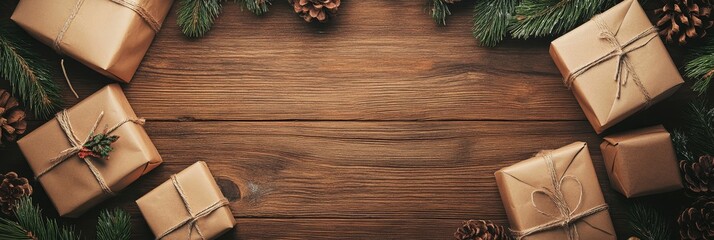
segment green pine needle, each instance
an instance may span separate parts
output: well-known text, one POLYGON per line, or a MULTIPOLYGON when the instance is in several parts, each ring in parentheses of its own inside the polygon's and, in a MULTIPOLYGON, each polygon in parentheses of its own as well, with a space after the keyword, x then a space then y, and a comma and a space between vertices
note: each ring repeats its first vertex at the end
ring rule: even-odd
POLYGON ((14 94, 18 96, 24 104, 36 117, 45 118, 52 116, 61 104, 62 100, 59 87, 55 81, 53 81, 51 71, 48 63, 40 58, 31 51, 27 45, 29 38, 13 24, 5 22, 0 23, 0 77, 9 81, 13 89, 14 94))
POLYGON ((259 16, 269 11, 268 6, 269 4, 270 6, 270 1, 268 0, 238 0, 236 1, 241 1, 240 4, 242 4, 249 11, 259 16))
POLYGON ((695 80, 692 89, 700 94, 704 93, 710 86, 712 78, 714 75, 714 39, 709 38, 703 45, 693 49, 688 54, 687 61, 684 67, 684 74, 686 78, 693 79, 695 80))
POLYGON ((654 208, 638 203, 634 203, 628 210, 628 222, 630 227, 636 236, 643 240, 654 240, 671 239, 672 233, 672 229, 668 221, 654 208))
POLYGON ((706 102, 702 100, 699 100, 692 103, 686 113, 687 122, 682 127, 680 131, 682 136, 676 136, 687 140, 685 142, 688 153, 680 153, 680 155, 690 154, 689 160, 696 160, 696 157, 707 154, 714 155, 714 108, 710 108, 706 102))
POLYGON ((15 240, 32 240, 31 234, 17 223, 4 218, 0 218, 0 239, 15 240))
POLYGON ((452 15, 447 4, 444 0, 428 0, 428 7, 430 7, 430 13, 432 18, 437 24, 442 25, 446 25, 446 19, 448 15, 452 15))
POLYGON ((481 0, 476 3, 474 10, 472 33, 474 37, 478 40, 480 45, 492 47, 501 42, 506 35, 508 26, 513 16, 518 0, 481 0))
POLYGON ((113 210, 103 210, 100 214, 97 226, 97 240, 129 240, 131 231, 131 222, 130 215, 126 212, 120 209, 115 209, 113 210))
POLYGON ((534 37, 542 37, 565 33, 591 18, 596 14, 615 4, 615 0, 523 0, 516 8, 516 16, 509 28, 511 35, 516 38, 526 39, 534 37))
POLYGON ((180 27, 184 35, 190 38, 196 38, 201 37, 207 33, 211 28, 215 20, 218 16, 221 10, 221 3, 217 0, 180 0, 177 12, 178 17, 177 22, 180 27))
POLYGON ((18 201, 17 209, 15 211, 15 215, 18 221, 18 224, 31 233, 39 239, 66 240, 78 240, 79 236, 72 227, 62 226, 59 225, 56 220, 45 218, 38 206, 34 205, 30 197, 25 197, 18 201))

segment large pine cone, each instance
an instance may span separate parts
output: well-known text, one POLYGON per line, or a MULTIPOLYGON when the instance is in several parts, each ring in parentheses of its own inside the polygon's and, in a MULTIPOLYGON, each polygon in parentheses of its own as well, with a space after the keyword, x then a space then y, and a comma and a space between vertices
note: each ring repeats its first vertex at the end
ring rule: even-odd
POLYGON ((463 226, 457 229, 453 236, 458 240, 509 240, 513 239, 509 232, 502 226, 495 224, 491 221, 477 220, 468 220, 470 221, 465 221, 463 226))
POLYGON ((683 160, 680 161, 680 169, 682 172, 684 180, 684 184, 686 188, 695 193, 708 194, 714 193, 714 157, 707 155, 703 155, 695 162, 683 160))
POLYGON ((665 5, 661 8, 655 11, 659 19, 656 25, 660 30, 660 35, 666 38, 666 42, 676 42, 681 45, 685 45, 690 40, 705 37, 707 29, 714 25, 714 20, 710 17, 712 9, 712 5, 710 0, 665 0, 665 5))
POLYGON ((23 177, 19 177, 15 172, 9 172, 5 175, 0 174, 0 178, 2 181, 0 184, 0 211, 6 214, 11 214, 15 207, 16 202, 21 198, 25 196, 30 196, 33 190, 27 179, 23 177))
POLYGON ((10 93, 3 89, 0 89, 0 146, 5 142, 9 142, 17 140, 17 137, 25 132, 27 125, 25 118, 25 111, 20 108, 17 100, 10 95, 10 93))
POLYGON ((294 6, 294 11, 307 22, 312 22, 315 18, 320 22, 326 22, 330 18, 334 17, 336 14, 340 5, 340 0, 288 0, 290 4, 294 6))
POLYGON ((683 211, 677 220, 680 228, 680 235, 681 239, 714 239, 714 199, 701 198, 696 201, 688 208, 683 211))

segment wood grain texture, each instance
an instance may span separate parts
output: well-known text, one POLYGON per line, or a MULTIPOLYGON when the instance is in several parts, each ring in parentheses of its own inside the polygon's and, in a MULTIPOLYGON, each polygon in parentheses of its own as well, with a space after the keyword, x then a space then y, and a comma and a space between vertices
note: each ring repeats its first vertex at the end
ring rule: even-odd
MULTIPOLYGON (((556 148, 578 140, 587 142, 619 236, 629 237, 625 220, 626 200, 610 188, 599 151, 600 137, 594 133, 548 55, 548 39, 526 41, 509 40, 494 49, 477 47, 470 33, 472 1, 464 1, 455 7, 446 27, 436 27, 424 11, 423 1, 404 0, 390 1, 343 1, 338 19, 325 26, 304 24, 283 1, 275 1, 268 14, 258 18, 228 2, 212 30, 205 38, 187 41, 176 27, 175 5, 132 82, 122 86, 137 115, 150 119, 145 127, 166 162, 128 188, 78 219, 62 219, 62 223, 77 224, 85 236, 92 235, 99 209, 118 207, 130 211, 134 222, 135 239, 152 239, 152 235, 133 201, 197 160, 206 161, 230 203, 239 225, 220 239, 449 239, 464 219, 490 219, 502 224, 507 223, 493 175, 496 170, 528 158, 539 150, 556 148)), ((679 121, 676 114, 693 95, 686 87, 673 97, 613 128, 617 131, 665 122, 670 125, 679 121)), ((65 64, 80 96, 85 97, 112 81, 69 59, 65 64)), ((0 172, 15 170, 28 177, 32 174, 16 145, 0 149, 0 172)), ((671 199, 681 199, 681 191, 643 199, 676 212, 671 199)), ((34 197, 50 216, 58 215, 37 182, 34 197)), ((53 62, 60 60, 48 47, 33 42, 35 48, 53 62)), ((64 86, 65 107, 78 102, 64 86)), ((30 130, 43 123, 33 120, 30 130)), ((57 82, 64 82, 58 69, 57 82)))

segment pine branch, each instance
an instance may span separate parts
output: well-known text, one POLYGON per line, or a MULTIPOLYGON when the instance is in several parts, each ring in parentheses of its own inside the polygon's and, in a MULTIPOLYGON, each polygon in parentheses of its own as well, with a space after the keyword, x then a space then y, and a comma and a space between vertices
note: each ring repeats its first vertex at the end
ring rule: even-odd
POLYGON ((49 64, 31 52, 26 44, 28 37, 13 24, 6 22, 0 23, 0 77, 9 81, 12 87, 14 92, 36 117, 45 118, 52 116, 61 104, 62 100, 59 86, 53 81, 49 64))
POLYGON ((519 0, 481 0, 476 3, 474 10, 472 33, 474 37, 479 40, 479 45, 492 47, 501 42, 506 35, 508 26, 513 16, 515 9, 515 7, 519 0))
POLYGON ((451 14, 451 13, 447 4, 444 0, 428 0, 428 6, 430 9, 429 11, 432 18, 437 24, 442 25, 446 25, 446 17, 451 14))
POLYGON ((38 206, 34 205, 30 197, 25 197, 18 201, 17 209, 15 211, 15 215, 18 221, 18 224, 31 233, 38 239, 71 240, 78 240, 79 236, 72 227, 62 226, 59 225, 56 220, 45 218, 38 206))
POLYGON ((683 131, 679 130, 675 130, 672 134, 671 136, 675 150, 677 155, 677 159, 681 160, 694 161, 696 160, 696 156, 694 156, 687 146, 689 141, 686 135, 683 131))
POLYGON ((709 38, 704 44, 691 50, 688 54, 687 59, 688 59, 684 67, 685 77, 689 79, 694 79, 695 83, 693 84, 692 89, 700 94, 704 93, 710 86, 712 78, 714 75, 714 39, 709 38))
POLYGON ((509 28, 511 35, 515 38, 527 39, 534 37, 541 37, 555 35, 564 33, 584 22, 603 10, 615 4, 615 0, 523 0, 516 8, 516 16, 509 28))
POLYGON ((0 239, 15 240, 32 240, 32 234, 23 228, 17 223, 4 218, 0 218, 0 239))
POLYGON ((666 219, 654 208, 638 203, 634 203, 628 210, 628 222, 630 227, 636 236, 644 240, 652 240, 671 239, 672 233, 672 228, 666 219))
POLYGON ((690 104, 690 106, 686 114, 687 121, 681 130, 687 140, 687 147, 690 153, 694 156, 700 156, 705 154, 714 155, 714 108, 710 108, 705 100, 697 100, 690 104))
POLYGON ((129 240, 131 231, 131 222, 130 215, 126 212, 120 209, 115 209, 110 211, 108 210, 103 210, 100 214, 97 226, 97 240, 129 240))
POLYGON ((177 12, 178 17, 177 22, 181 29, 184 35, 190 38, 196 38, 201 37, 210 30, 215 20, 218 16, 221 10, 221 3, 217 0, 180 0, 177 12))
POLYGON ((249 11, 259 16, 269 11, 268 7, 271 3, 270 4, 270 0, 236 0, 241 2, 238 3, 242 5, 249 11))

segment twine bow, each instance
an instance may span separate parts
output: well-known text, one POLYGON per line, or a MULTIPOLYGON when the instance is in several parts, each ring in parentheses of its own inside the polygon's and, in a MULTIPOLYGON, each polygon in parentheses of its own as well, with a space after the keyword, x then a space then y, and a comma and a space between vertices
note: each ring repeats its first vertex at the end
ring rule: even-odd
MULTIPOLYGON (((49 160, 52 164, 47 168, 36 175, 35 179, 38 179, 71 157, 79 153, 82 149, 85 143, 87 143, 93 135, 99 123, 104 115, 103 111, 100 113, 86 138, 84 140, 80 140, 73 129, 66 109, 56 114, 56 118, 70 143, 71 147, 68 148, 60 152, 56 157, 49 160)), ((99 184, 103 192, 109 195, 114 195, 106 182, 96 167, 92 162, 89 157, 82 158, 82 159, 88 167, 99 184)), ((136 124, 143 125, 145 121, 144 119, 127 119, 120 122, 111 128, 107 129, 106 134, 110 134, 126 123, 131 122, 136 124)))
POLYGON ((190 216, 183 220, 177 224, 170 228, 160 235, 156 237, 157 240, 161 239, 185 225, 189 226, 188 238, 186 238, 190 240, 194 229, 194 227, 200 238, 205 240, 205 237, 201 231, 197 223, 198 219, 202 218, 207 216, 216 210, 224 206, 228 205, 228 199, 222 198, 211 205, 198 212, 194 214, 192 209, 189 204, 186 195, 177 179, 176 175, 172 175, 171 178, 172 182, 180 197, 186 209, 190 216))
POLYGON ((531 194, 531 204, 539 213, 554 219, 546 223, 520 231, 511 230, 514 236, 518 239, 522 239, 527 236, 541 232, 561 228, 566 232, 569 240, 579 239, 579 235, 575 223, 587 217, 608 209, 607 204, 602 204, 576 214, 582 203, 583 191, 582 184, 578 178, 567 174, 558 179, 553 160, 549 154, 545 154, 543 157, 546 163, 554 189, 553 190, 543 187, 540 189, 534 190, 531 194), (562 189, 562 185, 567 179, 576 183, 579 189, 579 194, 577 203, 575 207, 571 209, 569 204, 566 201, 562 189), (544 195, 555 205, 558 210, 558 214, 552 214, 540 208, 536 203, 535 199, 536 195, 544 195))
POLYGON ((620 43, 617 39, 615 33, 611 32, 600 15, 596 15, 593 20, 600 30, 599 37, 609 42, 613 48, 611 51, 597 59, 573 71, 565 80, 565 84, 569 89, 577 77, 581 75, 596 66, 615 57, 617 64, 614 79, 618 87, 615 98, 620 99, 622 88, 627 82, 631 75, 633 80, 645 98, 646 105, 649 105, 652 99, 651 96, 642 83, 627 55, 629 53, 644 47, 651 41, 657 37, 657 31, 656 27, 652 26, 641 32, 631 39, 624 43, 620 43), (634 44, 644 38, 648 36, 647 40, 639 44, 634 44), (624 67, 625 80, 622 79, 623 69, 624 67))

